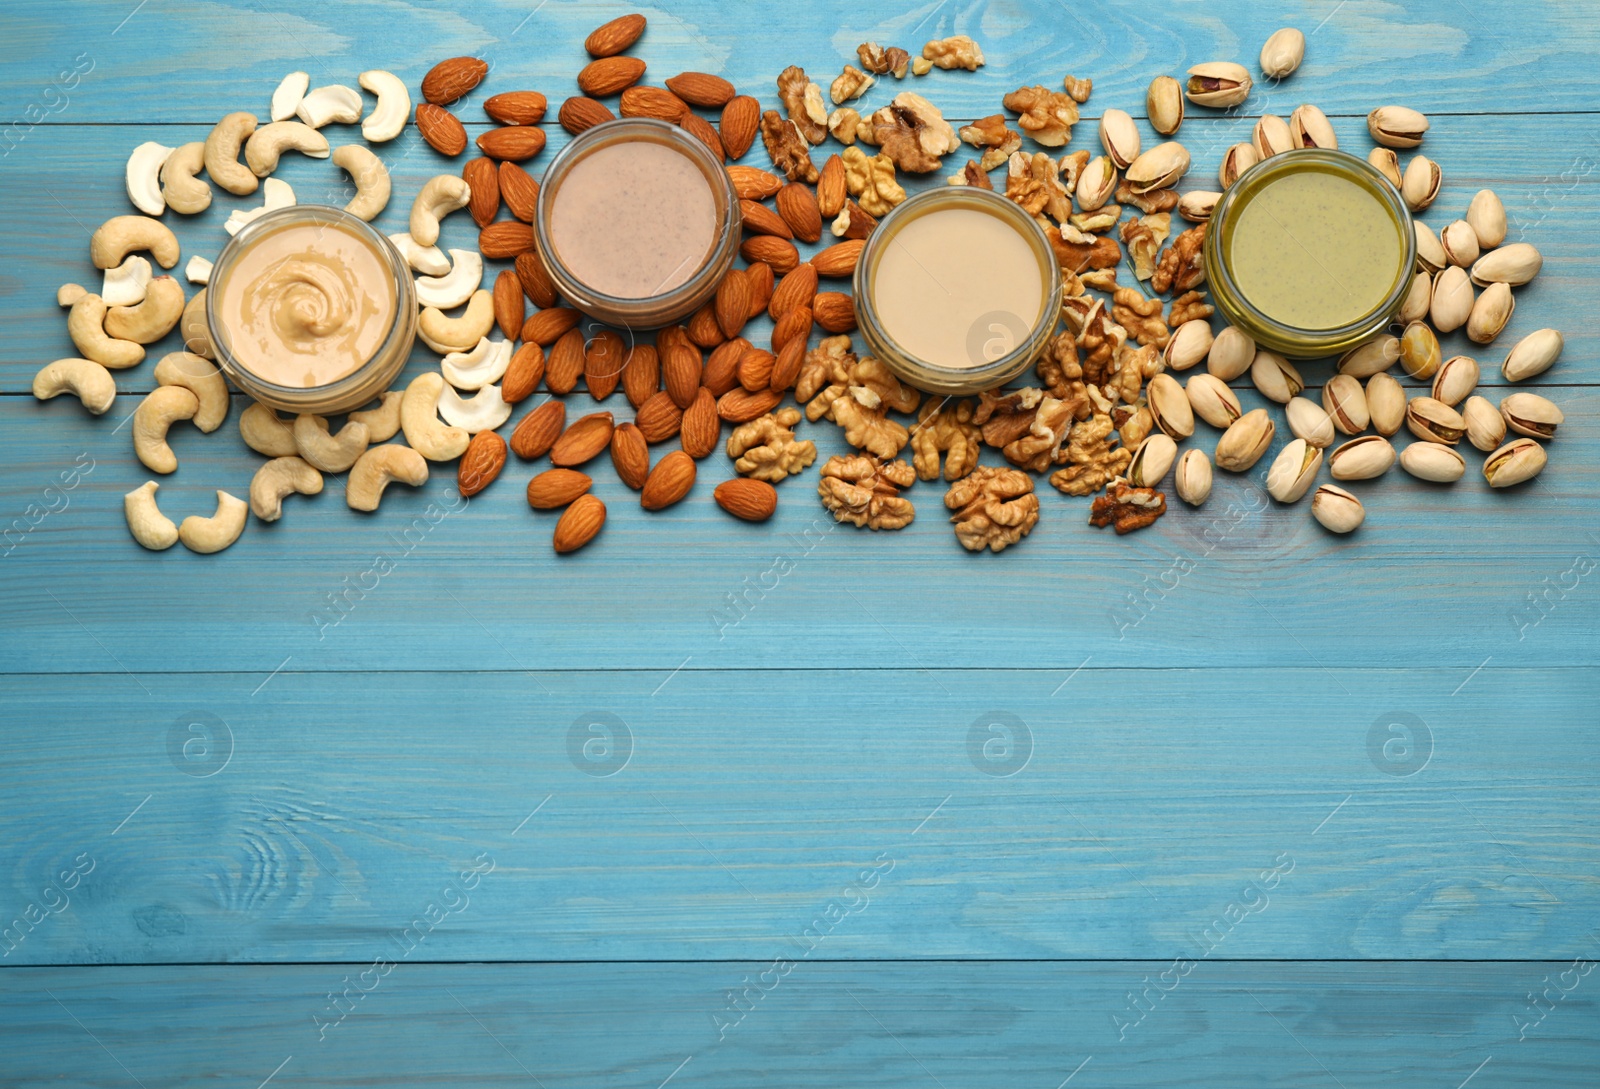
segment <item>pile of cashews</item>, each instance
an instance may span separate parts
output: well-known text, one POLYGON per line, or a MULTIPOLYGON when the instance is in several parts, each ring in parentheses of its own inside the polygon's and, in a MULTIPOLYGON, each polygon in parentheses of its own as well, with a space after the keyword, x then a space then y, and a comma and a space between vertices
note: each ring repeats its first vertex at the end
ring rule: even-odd
MULTIPOLYGON (((181 419, 209 434, 225 422, 231 401, 227 381, 216 365, 205 314, 205 296, 213 262, 192 254, 183 274, 202 288, 188 301, 175 276, 154 274, 151 258, 164 270, 175 269, 181 256, 178 238, 159 218, 169 208, 182 215, 200 214, 212 203, 210 180, 238 197, 262 191, 262 206, 232 212, 223 226, 231 236, 261 214, 296 203, 291 186, 270 176, 287 150, 330 160, 352 177, 357 193, 344 210, 368 222, 377 217, 392 196, 389 172, 371 149, 356 143, 331 149, 323 125, 361 123, 363 138, 374 144, 397 138, 411 114, 411 98, 404 83, 389 71, 362 72, 358 82, 378 100, 363 122, 361 93, 340 84, 310 89, 308 73, 290 73, 274 91, 267 125, 248 112, 228 113, 204 140, 172 149, 151 141, 139 145, 128 158, 125 180, 129 199, 141 214, 116 215, 92 234, 89 256, 103 277, 100 294, 69 282, 57 291, 57 303, 68 311, 68 334, 80 355, 47 363, 34 378, 33 393, 42 402, 70 392, 95 417, 107 413, 117 398, 113 372, 143 363, 148 346, 178 327, 185 348, 162 357, 153 373, 157 385, 132 414, 134 453, 151 472, 168 475, 179 466, 166 434, 181 419)), ((163 550, 180 541, 195 553, 221 552, 240 537, 251 513, 267 523, 280 519, 285 497, 321 493, 324 473, 349 472, 346 500, 353 510, 374 511, 391 481, 418 487, 429 478, 428 462, 455 459, 466 449, 472 434, 504 424, 511 411, 494 385, 509 365, 510 344, 486 338, 494 323, 492 294, 482 288, 483 260, 475 250, 439 250, 440 219, 468 205, 471 190, 461 177, 441 174, 423 185, 412 206, 408 230, 390 238, 417 276, 420 337, 445 357, 444 373, 422 374, 403 391, 384 392, 375 408, 353 412, 335 434, 324 417, 306 414, 287 421, 266 405, 254 402, 239 417, 244 443, 269 459, 252 478, 247 503, 219 489, 213 516, 190 515, 177 525, 158 508, 154 479, 124 496, 125 515, 132 538, 148 550, 163 550), (451 318, 443 311, 465 306, 462 316, 451 318), (407 445, 387 442, 403 430, 407 445), (455 388, 481 391, 468 400, 455 388)))

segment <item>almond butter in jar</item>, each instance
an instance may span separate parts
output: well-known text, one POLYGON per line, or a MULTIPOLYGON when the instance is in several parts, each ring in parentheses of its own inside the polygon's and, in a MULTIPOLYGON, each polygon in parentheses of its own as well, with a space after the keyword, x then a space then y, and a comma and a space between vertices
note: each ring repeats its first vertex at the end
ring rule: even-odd
POLYGON ((573 307, 600 321, 629 328, 657 328, 682 319, 710 300, 737 253, 741 225, 737 196, 721 161, 701 142, 678 127, 654 119, 630 118, 607 122, 586 130, 555 158, 542 180, 534 227, 539 253, 559 294, 573 307))

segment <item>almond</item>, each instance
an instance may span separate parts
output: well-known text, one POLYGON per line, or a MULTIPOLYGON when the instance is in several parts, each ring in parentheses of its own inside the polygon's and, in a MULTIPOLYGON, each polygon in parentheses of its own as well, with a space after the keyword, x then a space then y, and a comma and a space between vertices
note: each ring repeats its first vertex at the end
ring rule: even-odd
POLYGON ((655 346, 639 344, 633 347, 624 363, 621 380, 626 398, 636 410, 660 390, 659 359, 655 346))
POLYGON ((807 243, 815 243, 820 239, 823 227, 822 217, 816 196, 807 185, 800 183, 791 183, 784 186, 776 195, 776 205, 779 214, 790 227, 795 237, 807 243))
POLYGON ((546 134, 542 128, 535 126, 506 126, 488 130, 479 136, 476 142, 478 147, 486 155, 497 160, 523 161, 538 155, 546 146, 546 134))
POLYGON ((602 529, 606 519, 606 509, 600 498, 586 494, 581 496, 570 505, 558 521, 552 539, 552 544, 556 552, 563 554, 573 552, 587 545, 602 529))
POLYGON ((701 384, 702 363, 699 351, 691 344, 671 343, 662 351, 661 362, 665 388, 675 405, 685 410, 692 402, 701 384))
POLYGON ((750 288, 746 271, 739 268, 730 268, 719 285, 715 300, 715 317, 724 337, 732 337, 738 334, 748 319, 750 308, 750 288))
POLYGON ((583 464, 608 447, 614 427, 612 413, 603 411, 584 416, 568 427, 556 441, 550 452, 551 464, 560 467, 571 467, 583 464))
POLYGON ((741 198, 740 203, 742 226, 748 234, 761 235, 769 235, 785 239, 792 239, 793 233, 790 227, 780 215, 757 202, 741 198))
POLYGON ((744 352, 752 347, 750 342, 741 336, 732 339, 719 346, 711 352, 702 371, 701 385, 717 398, 738 385, 737 366, 744 352))
POLYGON ((506 340, 516 340, 525 322, 525 300, 520 283, 514 271, 504 269, 497 275, 492 294, 495 321, 506 340))
POLYGON ((515 404, 525 399, 535 391, 543 377, 545 366, 544 350, 537 343, 527 342, 515 351, 501 382, 501 397, 506 403, 515 404))
POLYGON ((481 228, 493 221, 500 207, 500 193, 495 164, 490 159, 481 157, 470 160, 463 165, 462 176, 470 190, 468 209, 473 220, 481 228))
POLYGON ((478 247, 482 256, 488 259, 509 259, 534 249, 535 245, 533 230, 530 225, 516 221, 501 221, 489 224, 479 234, 478 247))
POLYGON ((830 334, 840 334, 847 333, 855 329, 857 325, 852 296, 839 292, 828 292, 816 295, 812 303, 814 319, 817 325, 830 334))
POLYGON ((683 413, 680 431, 680 443, 683 451, 693 458, 699 459, 710 455, 720 444, 721 421, 717 414, 716 398, 708 389, 700 388, 694 401, 683 413))
POLYGON ((686 327, 690 341, 701 348, 710 349, 721 343, 726 339, 717 320, 715 310, 715 299, 692 315, 686 327))
POLYGON ((592 478, 580 471, 556 467, 537 474, 529 482, 526 492, 529 506, 537 510, 555 509, 566 506, 588 491, 592 484, 592 478))
POLYGON ((820 212, 826 218, 831 219, 837 216, 842 209, 848 196, 847 176, 842 159, 838 154, 832 154, 825 162, 821 169, 817 187, 817 200, 820 212))
POLYGON ((662 390, 649 398, 636 409, 635 423, 649 443, 664 441, 678 433, 681 425, 682 412, 666 392, 662 390))
POLYGON ((773 353, 752 346, 741 355, 737 369, 738 382, 746 390, 754 392, 769 388, 777 359, 773 353))
POLYGON ((458 462, 458 490, 463 497, 470 497, 482 491, 499 476, 505 465, 507 457, 506 442, 495 432, 486 430, 475 434, 458 462))
POLYGON ((693 344, 682 324, 662 327, 655 335, 655 346, 664 359, 666 350, 676 343, 693 344))
POLYGON ((614 430, 610 445, 612 461, 619 478, 628 487, 635 490, 642 488, 649 474, 650 467, 647 443, 638 427, 632 423, 624 423, 614 430))
POLYGON ((608 57, 624 51, 635 43, 645 30, 647 22, 643 14, 628 14, 617 18, 597 28, 585 39, 584 48, 593 57, 608 57))
POLYGON ((806 354, 807 342, 797 337, 787 341, 778 352, 769 382, 769 388, 781 392, 789 390, 795 385, 806 354))
POLYGON ((592 338, 585 355, 584 379, 589 393, 597 401, 602 401, 612 393, 619 382, 627 347, 620 335, 609 329, 603 329, 592 338))
POLYGON ((726 168, 738 197, 758 202, 773 196, 786 184, 777 176, 760 168, 738 165, 731 165, 726 168))
POLYGON ((799 265, 783 276, 774 289, 767 308, 770 317, 776 321, 787 311, 801 305, 809 305, 816 293, 818 281, 816 269, 809 262, 799 265))
POLYGON ((677 121, 678 125, 706 145, 720 161, 727 158, 720 136, 717 131, 711 124, 692 112, 686 111, 677 121))
POLYGON ((565 405, 563 401, 551 399, 533 409, 519 422, 510 439, 511 450, 520 458, 527 460, 541 456, 548 451, 562 432, 565 422, 565 405))
POLYGON ((730 100, 722 109, 719 128, 721 139, 727 156, 732 159, 741 158, 750 148, 759 132, 761 109, 758 100, 751 96, 739 95, 730 100))
POLYGON ((483 109, 490 118, 503 124, 514 125, 534 125, 542 121, 547 110, 547 96, 535 91, 514 91, 497 94, 484 101, 483 109))
POLYGON ((811 259, 820 276, 831 278, 848 278, 853 275, 865 241, 858 239, 837 243, 822 250, 811 259))
MULTIPOLYGON (((542 309, 550 309, 556 306, 557 298, 554 286, 536 249, 517 255, 514 268, 523 290, 531 302, 542 309)), ((505 165, 515 168, 514 164, 502 164, 502 177, 505 165)))
POLYGON ((775 322, 771 342, 775 351, 780 350, 792 340, 797 340, 804 344, 808 339, 814 323, 813 312, 809 306, 799 305, 788 310, 775 322))
POLYGON ((575 136, 596 125, 615 119, 615 115, 603 104, 591 98, 581 97, 572 97, 564 101, 558 112, 558 120, 562 127, 575 136))
POLYGON ((582 317, 581 313, 573 309, 561 307, 554 307, 540 310, 531 315, 521 331, 521 340, 534 342, 546 347, 552 345, 564 334, 578 324, 582 317))
POLYGON ((524 222, 531 223, 536 215, 539 186, 538 182, 515 162, 503 161, 498 166, 498 185, 499 191, 512 215, 524 222))
POLYGON ((592 61, 579 71, 576 81, 580 89, 588 97, 599 98, 615 94, 637 82, 645 73, 646 63, 637 57, 605 56, 592 61))
POLYGON ((777 275, 785 275, 797 267, 800 262, 798 251, 791 241, 767 235, 757 235, 746 238, 740 248, 741 254, 747 262, 762 261, 770 265, 777 275))
POLYGON ((748 281, 750 285, 750 309, 747 320, 755 317, 766 309, 774 290, 774 274, 770 266, 762 262, 758 261, 749 264, 746 270, 748 281))
POLYGON ((695 462, 687 453, 680 450, 670 452, 662 457, 648 475, 640 496, 641 505, 645 510, 656 511, 673 505, 682 500, 693 487, 697 473, 695 462))
POLYGON ((582 330, 574 326, 563 333, 551 348, 547 360, 545 380, 547 388, 553 393, 563 395, 572 392, 583 373, 585 365, 585 348, 582 330))
POLYGON ((669 90, 648 86, 633 86, 624 90, 621 95, 618 112, 621 117, 641 117, 658 119, 675 124, 688 110, 687 103, 669 90))
POLYGON ((448 157, 459 155, 465 150, 467 139, 465 128, 455 116, 438 105, 423 103, 418 105, 416 112, 416 126, 423 139, 436 151, 448 157))
POLYGON ((455 57, 439 62, 424 77, 421 84, 421 93, 428 104, 447 105, 456 101, 477 87, 488 72, 488 63, 476 57, 455 57))
POLYGON ((770 518, 775 511, 778 500, 776 489, 768 482, 752 478, 736 477, 720 483, 714 491, 714 499, 726 512, 742 520, 753 522, 763 522, 770 518))
POLYGON ((698 72, 685 72, 666 80, 666 85, 677 96, 691 105, 703 108, 718 108, 728 103, 738 93, 733 84, 719 76, 698 72))
POLYGON ((758 418, 775 408, 783 399, 783 395, 777 391, 767 390, 753 393, 736 387, 718 398, 717 406, 718 414, 722 419, 735 424, 744 423, 758 418))

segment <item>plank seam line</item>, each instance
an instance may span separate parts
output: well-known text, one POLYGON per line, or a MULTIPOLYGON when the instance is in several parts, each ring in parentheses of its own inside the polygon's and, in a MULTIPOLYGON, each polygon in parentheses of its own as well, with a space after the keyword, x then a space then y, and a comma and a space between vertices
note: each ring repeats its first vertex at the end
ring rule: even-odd
MULTIPOLYGON (((935 966, 1016 964, 1020 965, 1169 964, 1172 956, 1159 957, 1029 958, 942 957, 900 958, 808 958, 806 963, 848 966, 871 965, 935 966)), ((13 964, 0 967, 0 980, 8 973, 35 970, 100 970, 166 968, 209 968, 244 969, 308 967, 315 968, 370 965, 370 958, 358 960, 226 961, 168 961, 89 964, 52 962, 33 964, 13 964)), ((1209 957, 1207 963, 1243 964, 1463 966, 1476 965, 1528 965, 1569 964, 1571 957, 1489 958, 1381 958, 1209 957)), ((513 966, 636 966, 765 964, 770 959, 750 958, 675 958, 647 959, 611 958, 569 960, 505 959, 442 960, 407 960, 406 964, 441 967, 513 966)))

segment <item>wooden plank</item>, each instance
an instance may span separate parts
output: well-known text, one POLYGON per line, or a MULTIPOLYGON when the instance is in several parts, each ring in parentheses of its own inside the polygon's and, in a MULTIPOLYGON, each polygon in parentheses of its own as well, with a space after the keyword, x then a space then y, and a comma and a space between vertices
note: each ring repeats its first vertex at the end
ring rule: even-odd
MULTIPOLYGON (((0 817, 7 964, 366 960, 395 941, 423 960, 768 959, 799 941, 828 959, 1003 958, 1546 958, 1571 956, 1597 919, 1600 797, 1593 709, 1600 694, 1593 669, 1314 669, 849 671, 833 670, 430 673, 400 658, 383 674, 257 673, 1 677, 11 773, 0 817), (65 893, 46 890, 63 868, 85 870, 65 893), (474 859, 494 872, 472 882, 474 859)), ((482 666, 499 669, 504 651, 493 629, 482 632, 482 666)))
POLYGON ((22 1089, 93 1089, 124 1085, 273 1084, 592 1087, 684 1085, 818 1087, 859 1084, 911 1089, 1064 1084, 1125 1087, 1330 1085, 1353 1089, 1465 1082, 1563 1089, 1587 1083, 1600 1059, 1593 948, 1575 962, 1429 964, 1100 962, 1087 964, 751 962, 649 965, 433 965, 392 960, 354 965, 16 970, 0 973, 0 1044, 7 1046, 7 1083, 22 1089), (1526 994, 1549 994, 1532 1008, 1526 994))

